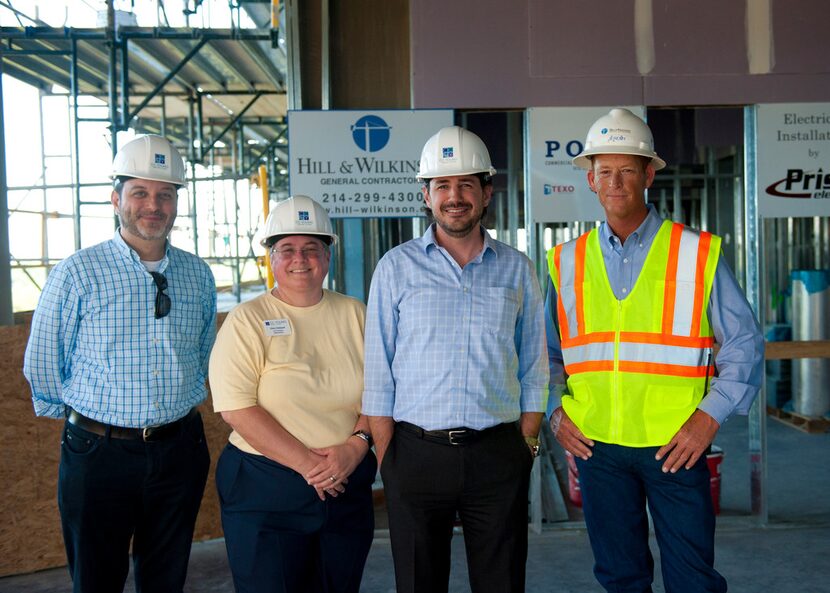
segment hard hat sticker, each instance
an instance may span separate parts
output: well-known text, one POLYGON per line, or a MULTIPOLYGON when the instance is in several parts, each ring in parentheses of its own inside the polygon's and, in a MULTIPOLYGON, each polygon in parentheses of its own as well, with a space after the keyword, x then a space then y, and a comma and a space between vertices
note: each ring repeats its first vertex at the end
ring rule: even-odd
POLYGON ((450 146, 448 147, 443 147, 442 150, 442 158, 446 159, 450 159, 454 158, 454 147, 450 146))
POLYGON ((297 223, 301 225, 308 225, 312 224, 310 218, 310 211, 299 210, 297 213, 297 223))
POLYGON ((162 153, 154 153, 153 167, 158 168, 167 168, 166 159, 166 155, 162 153))

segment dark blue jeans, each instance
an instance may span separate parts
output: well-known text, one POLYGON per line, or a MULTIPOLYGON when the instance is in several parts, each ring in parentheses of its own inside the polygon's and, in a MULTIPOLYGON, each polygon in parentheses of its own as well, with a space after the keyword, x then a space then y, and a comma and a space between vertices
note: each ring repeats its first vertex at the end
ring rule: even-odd
POLYGON ((69 567, 75 593, 113 593, 122 591, 128 574, 131 540, 136 587, 138 593, 180 593, 184 586, 194 527, 205 486, 209 464, 209 456, 200 415, 196 415, 184 424, 179 434, 162 441, 145 443, 140 440, 122 440, 93 434, 66 422, 64 430, 59 471, 58 500, 69 567))
POLYGON ((592 457, 585 461, 577 459, 584 514, 595 559, 594 573, 600 584, 610 593, 650 593, 653 576, 653 559, 648 545, 649 529, 646 503, 651 514, 660 551, 664 586, 667 593, 681 593, 726 592, 726 580, 713 568, 715 520, 709 486, 710 477, 704 455, 691 470, 682 469, 674 474, 661 472, 662 464, 654 459, 658 447, 634 448, 596 442, 592 457))
POLYGON ((216 480, 229 563, 237 593, 357 593, 374 533, 374 515, 371 486, 375 478, 377 463, 371 450, 349 477, 343 494, 321 501, 312 487, 295 471, 263 456, 245 453, 229 443, 220 457, 217 465, 216 480))

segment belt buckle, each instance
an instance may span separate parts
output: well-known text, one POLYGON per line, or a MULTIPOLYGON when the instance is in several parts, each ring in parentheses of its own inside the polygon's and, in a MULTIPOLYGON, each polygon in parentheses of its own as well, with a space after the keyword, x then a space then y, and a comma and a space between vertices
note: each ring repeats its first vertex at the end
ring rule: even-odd
POLYGON ((468 430, 449 430, 448 433, 449 443, 454 446, 463 444, 463 437, 467 435, 468 430), (456 441, 457 436, 460 440, 456 441))
POLYGON ((157 427, 155 426, 149 426, 142 428, 142 440, 145 442, 150 442, 155 431, 157 427))

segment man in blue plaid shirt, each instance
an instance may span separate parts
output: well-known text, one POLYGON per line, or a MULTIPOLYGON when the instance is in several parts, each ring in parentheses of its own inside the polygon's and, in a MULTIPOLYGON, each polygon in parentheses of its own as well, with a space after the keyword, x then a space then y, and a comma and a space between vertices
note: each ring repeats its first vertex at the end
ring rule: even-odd
POLYGON ((398 593, 445 593, 448 588, 453 521, 457 513, 463 526, 471 593, 523 593, 527 550, 527 513, 529 472, 538 449, 537 435, 546 405, 548 378, 542 296, 533 267, 527 256, 491 238, 480 222, 492 195, 491 176, 495 174, 486 146, 477 135, 454 125, 439 131, 424 146, 419 171, 425 202, 434 221, 423 236, 390 250, 379 262, 372 281, 367 311, 363 408, 375 440, 386 496, 398 593))
POLYGON ((112 203, 121 223, 112 240, 79 251, 57 265, 50 273, 34 315, 24 365, 37 415, 66 419, 61 446, 58 500, 70 573, 75 593, 121 592, 127 578, 131 541, 137 590, 149 593, 183 591, 193 531, 207 476, 209 456, 197 405, 205 399, 207 362, 215 334, 216 294, 210 267, 194 255, 172 247, 167 240, 177 214, 177 191, 185 182, 184 161, 169 141, 159 136, 142 136, 123 146, 114 159, 112 203))

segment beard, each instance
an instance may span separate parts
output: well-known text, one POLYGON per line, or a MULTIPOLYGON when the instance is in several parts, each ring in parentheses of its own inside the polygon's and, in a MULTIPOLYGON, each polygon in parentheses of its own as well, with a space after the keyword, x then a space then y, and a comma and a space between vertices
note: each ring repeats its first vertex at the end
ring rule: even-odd
MULTIPOLYGON (((433 218, 440 228, 449 236, 456 238, 461 238, 465 237, 478 228, 485 212, 485 209, 478 209, 473 205, 468 211, 466 217, 449 217, 444 214, 443 210, 437 212, 433 211, 433 218)), ((452 207, 456 205, 447 205, 443 207, 452 207)))
POLYGON ((132 235, 148 241, 155 241, 167 238, 174 224, 175 217, 173 216, 163 223, 154 224, 148 223, 141 224, 141 217, 130 213, 119 212, 118 216, 121 228, 132 235))

